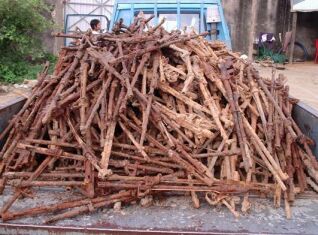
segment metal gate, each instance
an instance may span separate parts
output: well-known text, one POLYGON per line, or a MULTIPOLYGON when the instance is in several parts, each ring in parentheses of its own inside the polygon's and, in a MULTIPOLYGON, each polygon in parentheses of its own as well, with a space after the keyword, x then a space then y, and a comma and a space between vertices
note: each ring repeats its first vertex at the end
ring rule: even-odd
MULTIPOLYGON (((64 6, 64 29, 65 33, 69 33, 74 32, 78 30, 85 31, 90 28, 90 24, 89 24, 92 19, 100 19, 102 26, 102 28, 105 32, 108 29, 113 9, 114 0, 63 0, 64 6)), ((65 43, 68 44, 67 40, 65 43)))

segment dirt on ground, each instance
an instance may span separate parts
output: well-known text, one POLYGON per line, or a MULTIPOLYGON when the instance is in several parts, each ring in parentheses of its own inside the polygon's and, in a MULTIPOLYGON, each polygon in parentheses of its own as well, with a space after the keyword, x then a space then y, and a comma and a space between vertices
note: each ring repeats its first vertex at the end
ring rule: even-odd
MULTIPOLYGON (((276 70, 276 74, 284 74, 288 78, 287 83, 290 88, 290 95, 296 98, 315 109, 318 110, 318 64, 311 62, 305 63, 297 63, 290 65, 286 65, 284 70, 276 70)), ((266 67, 256 64, 255 66, 259 71, 262 77, 271 78, 272 74, 272 67, 266 67)))

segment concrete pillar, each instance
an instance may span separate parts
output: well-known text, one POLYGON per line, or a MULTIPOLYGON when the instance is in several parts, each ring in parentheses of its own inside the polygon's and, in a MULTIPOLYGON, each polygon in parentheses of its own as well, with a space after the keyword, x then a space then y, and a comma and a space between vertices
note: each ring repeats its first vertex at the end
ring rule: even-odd
POLYGON ((292 64, 293 62, 293 57, 295 45, 296 37, 297 21, 297 12, 293 12, 292 27, 292 37, 290 45, 289 63, 292 64))
POLYGON ((261 0, 252 0, 251 11, 250 27, 248 37, 247 39, 248 43, 248 56, 251 60, 253 57, 253 48, 254 40, 256 35, 256 31, 257 19, 258 13, 257 15, 259 8, 259 1, 261 0))
MULTIPOLYGON (((55 32, 63 32, 64 30, 64 5, 63 0, 56 0, 55 3, 55 8, 53 12, 52 11, 52 15, 55 25, 54 33, 55 32)), ((64 44, 64 39, 62 38, 56 38, 56 37, 52 40, 54 40, 53 52, 56 56, 57 55, 60 49, 64 44)))

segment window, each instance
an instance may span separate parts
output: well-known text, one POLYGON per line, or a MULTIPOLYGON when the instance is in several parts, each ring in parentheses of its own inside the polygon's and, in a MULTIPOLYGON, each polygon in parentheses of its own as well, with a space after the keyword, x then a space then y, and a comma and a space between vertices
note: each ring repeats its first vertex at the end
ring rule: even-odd
POLYGON ((181 28, 179 29, 184 30, 182 29, 186 28, 186 32, 190 32, 193 30, 198 33, 199 33, 200 25, 200 14, 198 13, 181 13, 181 28))
MULTIPOLYGON (((151 11, 143 11, 144 16, 145 19, 147 19, 153 15, 154 13, 151 11)), ((155 26, 155 22, 154 18, 149 22, 148 21, 148 25, 151 27, 154 27, 155 26)), ((135 18, 140 12, 141 11, 143 10, 136 10, 134 14, 135 18)))
MULTIPOLYGON (((193 30, 198 33, 200 32, 200 14, 192 11, 193 12, 181 12, 180 17, 180 30, 186 30, 186 32, 190 32, 193 30)), ((177 14, 175 11, 171 12, 166 11, 161 13, 159 9, 158 16, 158 23, 164 18, 166 19, 164 25, 163 23, 163 27, 169 32, 173 30, 177 30, 178 28, 178 19, 177 14)), ((150 17, 153 13, 153 12, 146 11, 144 14, 146 18, 150 17)), ((155 26, 154 20, 151 20, 148 24, 153 27, 154 26, 155 26)), ((139 11, 137 12, 136 10, 135 15, 136 16, 137 15, 139 11)))
MULTIPOLYGON (((180 30, 184 30, 185 28, 186 32, 188 32, 192 31, 194 29, 198 34, 200 27, 200 14, 198 13, 181 13, 180 18, 180 30)), ((159 13, 159 23, 164 16, 166 20, 163 26, 169 32, 177 29, 177 14, 175 13, 159 13)))
POLYGON ((177 14, 175 13, 159 13, 159 21, 160 23, 163 18, 165 18, 166 19, 164 24, 163 25, 164 28, 169 32, 173 31, 171 30, 176 30, 177 28, 177 14))

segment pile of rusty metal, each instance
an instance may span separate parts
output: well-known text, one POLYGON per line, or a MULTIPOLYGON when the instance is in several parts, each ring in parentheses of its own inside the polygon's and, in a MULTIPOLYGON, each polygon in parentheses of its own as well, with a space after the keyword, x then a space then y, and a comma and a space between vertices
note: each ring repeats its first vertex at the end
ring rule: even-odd
POLYGON ((295 199, 295 195, 304 191, 309 185, 317 190, 318 174, 318 165, 310 149, 311 141, 301 133, 291 116, 292 107, 297 101, 289 97, 285 77, 273 75, 271 80, 262 79, 251 64, 240 59, 238 55, 227 50, 223 43, 204 40, 205 34, 183 33, 178 31, 168 32, 162 28, 163 21, 156 27, 147 26, 149 21, 139 15, 129 27, 118 21, 112 32, 93 36, 88 33, 81 35, 58 35, 73 38, 75 46, 62 48, 53 75, 47 75, 47 66, 38 77, 38 82, 24 106, 8 125, 0 137, 7 140, 1 152, 0 171, 0 192, 6 187, 13 189, 13 196, 2 205, 1 216, 3 221, 43 214, 48 214, 47 223, 94 211, 101 207, 126 205, 140 200, 142 204, 148 204, 152 196, 176 193, 189 195, 197 209, 203 201, 213 206, 224 205, 236 216, 249 210, 251 206, 249 198, 251 194, 272 197, 277 208, 283 201, 287 217, 291 216, 290 206, 295 199), (46 187, 65 188, 70 195, 73 190, 81 192, 84 197, 74 200, 55 204, 15 211, 9 208, 20 198, 30 196, 32 189, 46 187))

